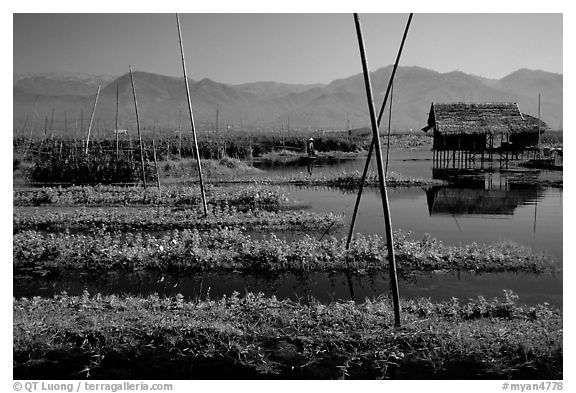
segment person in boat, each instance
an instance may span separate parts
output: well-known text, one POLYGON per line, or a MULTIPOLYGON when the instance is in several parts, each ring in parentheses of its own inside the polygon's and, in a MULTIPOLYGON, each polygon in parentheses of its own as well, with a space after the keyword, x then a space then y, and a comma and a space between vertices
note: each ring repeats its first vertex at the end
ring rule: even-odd
POLYGON ((316 154, 314 148, 313 142, 313 138, 310 138, 307 145, 307 150, 308 156, 315 156, 316 154))

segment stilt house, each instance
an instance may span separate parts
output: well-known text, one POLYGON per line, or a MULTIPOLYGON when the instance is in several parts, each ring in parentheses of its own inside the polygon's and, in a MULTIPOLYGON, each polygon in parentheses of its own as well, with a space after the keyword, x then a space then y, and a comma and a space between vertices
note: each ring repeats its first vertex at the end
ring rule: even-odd
POLYGON ((450 151, 485 152, 497 150, 504 151, 521 151, 538 145, 540 135, 547 127, 545 123, 531 116, 523 114, 516 103, 433 103, 430 109, 427 126, 421 129, 426 132, 433 129, 433 150, 450 151))

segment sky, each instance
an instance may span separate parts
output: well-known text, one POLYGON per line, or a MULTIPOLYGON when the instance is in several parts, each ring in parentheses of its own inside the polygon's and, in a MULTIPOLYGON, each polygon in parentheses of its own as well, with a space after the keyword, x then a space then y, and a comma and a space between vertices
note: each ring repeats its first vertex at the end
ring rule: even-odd
MULTIPOLYGON (((180 15, 188 75, 193 79, 209 78, 218 82, 234 84, 258 81, 273 81, 289 83, 326 83, 362 72, 352 14, 277 14, 254 13, 232 14, 186 14, 180 15)), ((13 16, 13 73, 69 72, 102 75, 121 75, 126 73, 129 65, 138 70, 173 76, 182 76, 175 14, 160 13, 142 14, 43 14, 17 13, 13 16)), ((559 13, 507 14, 430 14, 416 13, 413 18, 400 65, 423 67, 441 72, 460 71, 490 78, 501 78, 520 68, 536 69, 563 74, 563 15, 559 13)), ((360 14, 370 69, 374 70, 394 62, 409 14, 360 14)))

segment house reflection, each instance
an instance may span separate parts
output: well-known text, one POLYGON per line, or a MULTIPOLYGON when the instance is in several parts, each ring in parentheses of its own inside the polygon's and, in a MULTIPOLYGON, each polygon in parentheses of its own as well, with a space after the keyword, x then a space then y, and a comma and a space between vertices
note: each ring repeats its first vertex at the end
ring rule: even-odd
POLYGON ((538 185, 511 179, 504 174, 498 172, 490 173, 484 173, 471 171, 463 172, 462 170, 454 171, 443 169, 435 170, 433 174, 434 179, 448 180, 451 184, 447 186, 434 186, 426 190, 428 209, 430 215, 513 215, 516 208, 523 205, 531 205, 536 203, 541 193, 538 185))

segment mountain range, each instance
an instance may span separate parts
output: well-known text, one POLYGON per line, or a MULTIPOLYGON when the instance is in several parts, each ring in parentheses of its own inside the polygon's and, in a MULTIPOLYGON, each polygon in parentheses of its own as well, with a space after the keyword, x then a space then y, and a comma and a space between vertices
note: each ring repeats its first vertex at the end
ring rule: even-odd
MULTIPOLYGON (((360 128, 369 124, 364 83, 362 73, 325 84, 292 84, 273 82, 256 82, 233 85, 217 82, 206 78, 198 81, 189 80, 195 121, 200 130, 214 130, 218 111, 219 130, 227 126, 249 130, 260 129, 333 129, 360 128)), ((432 102, 516 102, 523 113, 538 117, 538 95, 540 94, 541 118, 553 129, 561 129, 563 112, 563 75, 536 70, 520 69, 500 79, 490 79, 457 71, 442 73, 420 67, 398 67, 393 88, 392 130, 418 130, 426 124, 428 111, 432 102)), ((43 129, 50 121, 53 129, 65 128, 70 132, 78 132, 80 122, 87 128, 98 85, 101 85, 93 128, 114 129, 117 88, 119 100, 119 128, 135 128, 135 113, 130 74, 121 77, 66 74, 14 75, 13 94, 13 118, 15 131, 21 130, 26 122, 26 130, 34 124, 37 129, 43 129)), ((162 129, 176 129, 180 122, 182 129, 189 129, 187 101, 182 78, 143 72, 133 72, 140 122, 143 128, 152 128, 153 124, 162 129)), ((386 66, 370 73, 377 112, 380 108, 393 66, 386 66)))

